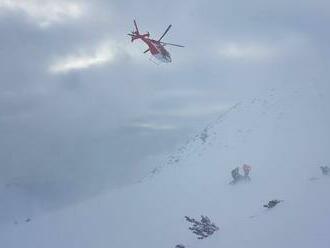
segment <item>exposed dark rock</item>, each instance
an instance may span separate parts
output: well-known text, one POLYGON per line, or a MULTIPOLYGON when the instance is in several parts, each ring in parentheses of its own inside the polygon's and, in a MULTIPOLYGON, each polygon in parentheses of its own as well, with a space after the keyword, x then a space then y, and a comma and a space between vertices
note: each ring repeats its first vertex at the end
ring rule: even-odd
POLYGON ((189 227, 189 231, 190 229, 194 234, 198 236, 197 238, 199 239, 203 239, 206 238, 211 235, 216 231, 220 229, 213 223, 212 224, 210 220, 207 216, 203 216, 202 214, 200 222, 198 221, 193 218, 191 218, 187 216, 185 216, 186 221, 192 223, 192 227, 189 227))

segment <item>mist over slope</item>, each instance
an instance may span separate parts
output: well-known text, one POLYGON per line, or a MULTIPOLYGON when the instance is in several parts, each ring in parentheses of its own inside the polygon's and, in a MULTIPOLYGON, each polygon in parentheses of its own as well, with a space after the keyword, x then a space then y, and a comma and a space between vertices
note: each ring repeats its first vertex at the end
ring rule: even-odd
POLYGON ((106 194, 74 206, 34 219, 29 222, 20 221, 0 231, 0 241, 3 247, 10 248, 22 247, 29 248, 43 247, 84 248, 104 248, 109 247, 142 248, 169 248, 181 243, 190 248, 229 247, 238 248, 275 247, 297 247, 304 248, 315 247, 324 248, 329 246, 330 214, 330 177, 322 176, 318 167, 329 162, 328 148, 330 147, 329 130, 329 112, 323 93, 318 91, 313 84, 295 85, 280 88, 271 88, 254 98, 237 103, 225 114, 214 120, 162 164, 156 166, 152 174, 139 183, 124 188, 111 191, 106 194), (206 239, 200 240, 188 229, 189 225, 183 216, 198 218, 201 214, 206 215, 220 227, 218 231, 206 239), (251 182, 247 184, 229 185, 231 180, 230 170, 245 163, 252 165, 251 182), (273 209, 265 210, 262 205, 273 199, 285 200, 273 209))

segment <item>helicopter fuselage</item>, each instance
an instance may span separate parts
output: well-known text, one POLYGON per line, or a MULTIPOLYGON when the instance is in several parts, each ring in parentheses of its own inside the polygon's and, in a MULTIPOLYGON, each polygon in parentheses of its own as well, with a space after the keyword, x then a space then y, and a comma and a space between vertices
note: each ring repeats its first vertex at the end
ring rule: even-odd
POLYGON ((151 54, 157 59, 161 61, 161 62, 168 63, 172 62, 172 60, 170 54, 159 41, 151 39, 145 37, 141 37, 141 40, 147 44, 151 54))

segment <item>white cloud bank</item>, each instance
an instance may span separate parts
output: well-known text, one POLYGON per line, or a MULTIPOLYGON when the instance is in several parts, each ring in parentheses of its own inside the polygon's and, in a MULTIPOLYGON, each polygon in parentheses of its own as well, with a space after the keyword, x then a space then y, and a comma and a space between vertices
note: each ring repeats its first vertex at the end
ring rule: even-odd
POLYGON ((49 68, 50 73, 64 73, 69 72, 75 70, 81 70, 86 69, 91 67, 108 63, 114 60, 115 56, 115 48, 111 43, 107 42, 102 44, 96 48, 93 52, 89 53, 85 51, 83 52, 79 52, 74 54, 68 55, 62 58, 60 58, 53 64, 49 68))
POLYGON ((0 10, 8 10, 13 11, 22 12, 29 17, 33 19, 37 22, 40 27, 47 27, 54 23, 58 23, 68 19, 76 19, 82 16, 84 11, 83 5, 78 2, 67 1, 59 0, 61 1, 37 0, 0 0, 0 10))

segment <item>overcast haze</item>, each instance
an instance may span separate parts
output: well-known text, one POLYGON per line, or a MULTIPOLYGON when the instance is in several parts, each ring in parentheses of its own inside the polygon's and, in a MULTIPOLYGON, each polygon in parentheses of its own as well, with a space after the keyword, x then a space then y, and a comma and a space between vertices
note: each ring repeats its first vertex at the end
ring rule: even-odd
POLYGON ((2 207, 9 211, 16 202, 29 202, 34 206, 47 209, 90 197, 101 191, 135 182, 150 170, 152 158, 170 152, 196 131, 238 102, 255 96, 270 85, 297 85, 301 83, 310 84, 324 101, 328 105, 330 38, 327 26, 330 22, 330 3, 326 1, 255 1, 146 1, 74 1, 0 0, 0 76, 0 182, 2 186, 2 197, 7 203, 2 207), (185 45, 185 48, 170 48, 173 64, 154 65, 143 52, 146 47, 139 42, 131 43, 127 33, 133 30, 133 17, 137 20, 141 31, 149 31, 152 37, 159 37, 169 24, 174 25, 164 40, 185 45))

